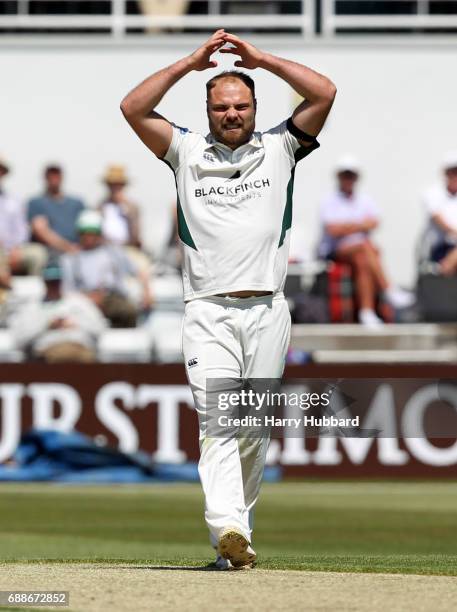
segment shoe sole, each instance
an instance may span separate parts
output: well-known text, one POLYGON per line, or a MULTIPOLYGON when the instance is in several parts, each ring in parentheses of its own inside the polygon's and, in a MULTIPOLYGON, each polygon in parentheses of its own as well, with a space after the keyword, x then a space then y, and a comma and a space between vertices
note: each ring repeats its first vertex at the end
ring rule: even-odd
POLYGON ((218 551, 222 557, 229 560, 233 566, 234 569, 250 569, 253 567, 256 560, 256 554, 247 552, 250 543, 242 534, 235 530, 227 530, 222 533, 219 540, 218 551))

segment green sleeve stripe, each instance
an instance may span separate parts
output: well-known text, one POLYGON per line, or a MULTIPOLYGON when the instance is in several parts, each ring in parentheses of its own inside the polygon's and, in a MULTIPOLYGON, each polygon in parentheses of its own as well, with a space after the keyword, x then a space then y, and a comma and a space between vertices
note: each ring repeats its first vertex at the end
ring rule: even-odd
POLYGON ((176 189, 177 197, 177 212, 178 230, 178 234, 180 239, 183 243, 197 251, 198 250, 194 242, 186 221, 182 208, 179 197, 178 190, 176 175, 173 168, 170 163, 166 160, 162 158, 161 162, 162 161, 172 170, 175 180, 176 189))
MULTIPOLYGON (((295 165, 291 171, 291 176, 287 186, 286 202, 283 216, 282 227, 278 247, 279 248, 283 245, 286 233, 292 226, 293 193, 294 183, 295 165)), ((316 141, 307 147, 299 147, 295 153, 294 157, 295 159, 295 164, 320 146, 320 144, 316 141)))
POLYGON ((183 243, 197 251, 198 250, 194 242, 186 221, 179 198, 177 195, 177 203, 178 225, 178 234, 180 238, 183 243))
POLYGON ((287 230, 291 229, 292 223, 293 194, 294 180, 295 168, 293 168, 291 172, 291 176, 287 186, 286 202, 283 215, 282 226, 278 247, 279 248, 283 245, 285 238, 287 230))

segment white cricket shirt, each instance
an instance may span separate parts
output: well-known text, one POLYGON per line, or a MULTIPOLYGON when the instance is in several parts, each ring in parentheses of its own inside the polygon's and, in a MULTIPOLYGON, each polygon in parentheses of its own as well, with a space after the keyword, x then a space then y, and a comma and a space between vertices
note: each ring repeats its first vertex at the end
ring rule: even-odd
MULTIPOLYGON (((457 231, 457 194, 451 194, 447 189, 444 183, 433 187, 426 192, 424 199, 427 210, 430 216, 440 215, 448 225, 457 231)), ((442 229, 430 219, 429 222, 431 241, 433 245, 444 243, 455 244, 455 238, 447 235, 443 229, 442 229)))
POLYGON ((332 254, 340 247, 354 245, 364 241, 370 235, 371 231, 363 232, 357 232, 338 238, 332 237, 326 230, 327 224, 360 223, 368 219, 372 219, 379 220, 380 214, 378 207, 372 198, 368 195, 357 190, 349 197, 339 190, 327 195, 322 201, 320 214, 322 227, 322 235, 320 244, 318 249, 318 253, 322 258, 332 254))
POLYGON ((210 133, 207 137, 173 125, 173 138, 164 160, 174 171, 178 197, 178 232, 183 245, 183 263, 182 270, 185 301, 222 293, 251 290, 277 293, 283 289, 286 277, 292 214, 292 201, 294 169, 297 162, 320 145, 316 143, 304 149, 288 130, 285 122, 263 133, 254 132, 250 141, 233 151, 225 145, 216 141, 210 133))

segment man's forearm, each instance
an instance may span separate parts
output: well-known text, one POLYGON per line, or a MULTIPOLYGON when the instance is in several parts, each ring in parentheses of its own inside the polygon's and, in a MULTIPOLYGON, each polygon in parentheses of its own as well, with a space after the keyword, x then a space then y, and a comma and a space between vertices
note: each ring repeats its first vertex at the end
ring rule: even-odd
POLYGON ((49 228, 44 228, 41 227, 37 228, 33 228, 33 232, 36 237, 43 243, 47 246, 55 249, 59 251, 65 252, 71 249, 73 245, 71 243, 49 228))
POLYGON ((438 214, 432 215, 432 219, 435 223, 441 230, 447 234, 457 234, 456 230, 452 226, 448 224, 442 216, 438 214))
POLYGON ((303 97, 311 103, 335 97, 336 88, 332 81, 323 75, 301 64, 272 55, 268 53, 263 53, 259 66, 260 67, 271 72, 286 81, 299 95, 303 97))
POLYGON ((163 97, 174 84, 184 76, 193 70, 193 65, 190 57, 185 57, 173 64, 155 73, 146 79, 131 91, 121 102, 121 108, 124 114, 137 115, 145 117, 149 115, 160 102, 163 97))
POLYGON ((327 231, 332 237, 337 238, 344 237, 352 234, 361 232, 366 233, 376 228, 377 222, 373 220, 368 220, 360 223, 354 222, 343 223, 327 224, 327 231))

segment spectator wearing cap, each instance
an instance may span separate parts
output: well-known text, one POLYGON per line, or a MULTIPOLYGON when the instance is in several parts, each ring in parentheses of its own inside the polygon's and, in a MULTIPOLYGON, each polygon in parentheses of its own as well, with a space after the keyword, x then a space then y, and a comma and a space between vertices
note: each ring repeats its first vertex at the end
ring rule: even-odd
POLYGON ((22 202, 12 195, 6 192, 3 186, 3 179, 10 173, 10 165, 4 158, 0 157, 0 285, 9 286, 10 280, 10 273, 17 274, 40 274, 42 269, 46 262, 46 251, 39 245, 31 244, 27 242, 29 234, 28 225, 25 210, 22 202))
POLYGON ((356 188, 360 175, 360 165, 357 159, 349 154, 340 159, 336 166, 337 189, 325 197, 321 206, 322 239, 319 248, 319 255, 325 258, 346 263, 351 265, 359 309, 358 314, 360 323, 370 327, 380 326, 383 322, 377 315, 375 310, 376 300, 379 293, 393 306, 399 308, 411 305, 414 301, 411 294, 391 285, 386 276, 381 262, 379 250, 372 241, 372 232, 378 227, 380 218, 379 209, 372 198, 356 188))
POLYGON ((107 189, 107 195, 100 206, 100 210, 103 218, 102 225, 103 236, 107 242, 123 247, 127 255, 134 263, 145 271, 149 271, 150 261, 141 248, 139 213, 138 206, 127 197, 125 191, 129 181, 124 165, 109 165, 103 177, 103 181, 107 189))
POLYGON ((56 263, 50 262, 43 270, 43 278, 46 288, 45 296, 41 303, 30 303, 14 311, 11 315, 8 323, 18 345, 27 352, 29 357, 51 363, 66 362, 96 362, 96 345, 98 336, 106 329, 107 323, 99 309, 85 295, 75 292, 62 296, 61 289, 61 269, 56 263))
POLYGON ((111 323, 112 327, 135 327, 139 310, 149 310, 152 304, 152 296, 150 288, 148 275, 142 270, 137 268, 121 249, 116 245, 105 243, 102 234, 102 217, 98 211, 85 210, 78 218, 76 226, 79 237, 79 250, 74 253, 65 254, 61 259, 63 274, 63 288, 64 294, 79 291, 89 297, 111 323), (142 288, 142 302, 140 307, 133 303, 128 296, 127 281, 129 276, 137 278, 142 288))
POLYGON ((425 203, 430 219, 430 226, 431 246, 430 257, 433 262, 438 263, 442 274, 451 275, 457 273, 457 151, 446 154, 441 165, 444 176, 444 181, 428 190, 424 196, 425 203))
POLYGON ((76 252, 79 248, 76 227, 76 220, 84 208, 84 204, 81 199, 65 195, 62 188, 63 178, 63 171, 60 165, 55 164, 46 166, 44 173, 45 189, 43 194, 30 200, 28 207, 28 218, 31 225, 32 235, 34 240, 46 246, 50 255, 76 252))

